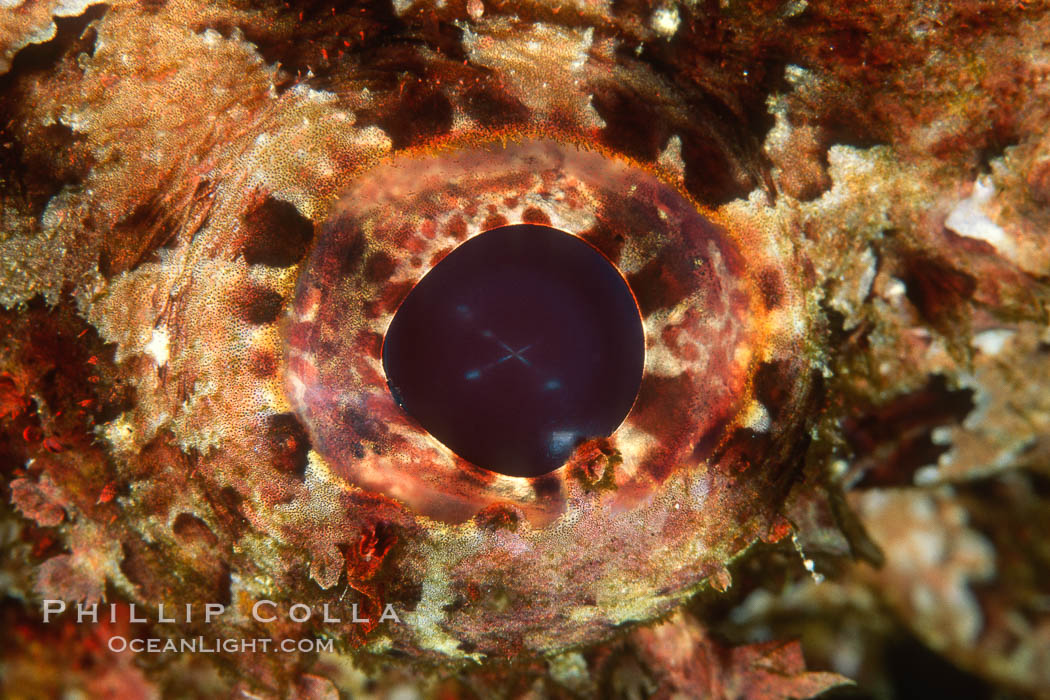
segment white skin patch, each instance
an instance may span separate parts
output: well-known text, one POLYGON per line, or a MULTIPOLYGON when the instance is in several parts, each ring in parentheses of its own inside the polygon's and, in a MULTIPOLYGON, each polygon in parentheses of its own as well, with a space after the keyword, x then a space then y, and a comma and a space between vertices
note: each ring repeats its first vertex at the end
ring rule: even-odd
POLYGON ((1001 227, 989 218, 985 212, 985 207, 992 199, 996 191, 994 186, 989 180, 976 180, 971 196, 961 201, 953 208, 945 222, 945 227, 963 236, 988 242, 1007 257, 1012 259, 1017 253, 1016 247, 1001 227))
POLYGON ((749 428, 758 432, 766 432, 770 429, 771 421, 769 414, 765 406, 761 403, 757 401, 752 401, 748 407, 746 415, 744 417, 744 425, 749 428))
POLYGON ((650 25, 653 30, 667 39, 671 38, 676 32, 680 22, 680 18, 676 7, 663 7, 657 9, 652 15, 650 19, 650 25))
POLYGON ((169 358, 170 348, 170 339, 166 328, 160 327, 152 330, 150 342, 145 346, 145 352, 151 356, 158 367, 162 367, 167 364, 169 358))

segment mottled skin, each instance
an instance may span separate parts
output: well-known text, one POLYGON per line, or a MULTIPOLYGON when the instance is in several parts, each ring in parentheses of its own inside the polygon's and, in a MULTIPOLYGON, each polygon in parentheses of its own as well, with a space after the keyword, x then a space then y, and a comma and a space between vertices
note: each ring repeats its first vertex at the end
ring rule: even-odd
POLYGON ((1032 692, 1045 687, 1047 618, 1036 585, 1047 565, 1031 530, 1044 514, 1048 420, 1046 350, 1050 159, 1045 8, 1041 4, 959 3, 939 11, 894 4, 854 14, 834 4, 465 3, 319 6, 170 3, 109 3, 61 25, 49 44, 50 2, 4 10, 0 55, 15 58, 3 82, 0 410, 9 542, 4 560, 7 621, 20 631, 4 653, 16 684, 59 692, 34 675, 61 641, 85 656, 67 685, 99 695, 116 686, 131 694, 243 692, 324 697, 360 689, 362 665, 393 686, 414 668, 435 670, 422 687, 436 693, 666 693, 781 697, 817 693, 839 678, 804 672, 797 646, 759 645, 723 650, 702 626, 733 636, 724 605, 739 604, 736 629, 790 635, 811 624, 833 640, 807 648, 825 667, 868 678, 835 653, 836 612, 876 594, 925 643, 987 679, 1032 692), (381 337, 399 300, 453 245, 496 225, 547 223, 589 240, 625 272, 646 321, 646 374, 636 407, 612 437, 583 445, 564 468, 536 480, 496 476, 461 462, 396 409, 381 372, 381 337), (219 624, 154 625, 140 634, 333 637, 340 654, 191 656, 137 664, 87 641, 107 629, 36 625, 41 598, 132 603, 223 601, 232 609, 219 624), (338 606, 354 601, 374 620, 388 602, 402 614, 402 624, 256 623, 249 611, 258 599, 338 606), (953 483, 1001 477, 1018 508, 988 520, 980 498, 958 498, 953 483), (700 590, 687 612, 624 638, 624 630, 665 617, 700 590), (806 581, 814 567, 838 575, 820 588, 806 581), (968 526, 969 515, 996 539, 994 548, 968 526), (482 667, 453 681, 441 679, 478 661, 482 667), (1005 584, 974 592, 998 570, 1005 584), (787 576, 791 595, 769 600, 787 576), (886 564, 878 572, 848 556, 886 564))

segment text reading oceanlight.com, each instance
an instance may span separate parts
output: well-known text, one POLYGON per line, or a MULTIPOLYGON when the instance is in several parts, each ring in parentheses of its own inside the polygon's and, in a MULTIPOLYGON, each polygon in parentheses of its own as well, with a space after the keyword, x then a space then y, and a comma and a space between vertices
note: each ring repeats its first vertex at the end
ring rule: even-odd
MULTIPOLYGON (((107 645, 112 652, 130 651, 136 653, 305 653, 333 651, 333 640, 328 638, 277 639, 267 638, 231 638, 198 636, 184 639, 127 637, 115 635, 108 638, 107 645)), ((178 606, 159 604, 154 618, 139 614, 135 604, 123 605, 112 604, 107 605, 76 603, 73 610, 68 610, 65 600, 43 600, 43 622, 48 623, 68 612, 78 624, 116 623, 119 617, 121 622, 168 624, 202 622, 210 625, 226 614, 226 606, 219 603, 178 606)), ((316 616, 321 622, 331 624, 372 624, 372 619, 361 614, 357 603, 346 606, 344 611, 333 610, 325 603, 319 612, 305 604, 296 603, 284 610, 271 600, 258 600, 251 608, 251 619, 264 624, 282 620, 303 624, 316 616)), ((400 623, 400 619, 392 605, 387 604, 377 621, 400 623)))

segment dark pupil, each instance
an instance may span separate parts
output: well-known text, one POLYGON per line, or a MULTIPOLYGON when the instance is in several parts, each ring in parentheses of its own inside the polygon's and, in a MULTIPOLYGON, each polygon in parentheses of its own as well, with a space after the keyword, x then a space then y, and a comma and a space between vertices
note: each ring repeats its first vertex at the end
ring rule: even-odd
POLYGON ((447 256, 417 284, 397 311, 383 343, 383 361, 390 388, 403 409, 459 456, 481 467, 512 476, 536 476, 560 467, 580 442, 612 433, 630 410, 641 381, 644 353, 644 337, 637 305, 621 275, 600 253, 578 238, 552 228, 525 224, 500 227, 470 239, 447 256))

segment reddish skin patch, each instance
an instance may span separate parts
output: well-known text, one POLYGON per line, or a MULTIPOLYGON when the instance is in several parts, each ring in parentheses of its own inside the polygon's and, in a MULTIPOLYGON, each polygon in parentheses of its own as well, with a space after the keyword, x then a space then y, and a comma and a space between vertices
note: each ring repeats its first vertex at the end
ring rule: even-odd
POLYGON ((504 215, 494 214, 487 217, 483 225, 483 230, 490 230, 507 225, 508 221, 504 215))
POLYGON ((218 539, 214 532, 200 519, 190 513, 179 513, 172 525, 172 532, 181 540, 188 543, 199 543, 209 547, 215 547, 218 543, 218 539))
POLYGON ((267 443, 274 455, 271 463, 281 472, 302 476, 306 466, 306 459, 310 444, 305 430, 293 414, 281 414, 270 417, 267 432, 267 443))
POLYGON ((550 226, 551 224, 549 217, 544 211, 535 207, 528 207, 522 213, 522 221, 526 223, 538 225, 550 226))
POLYGON ((370 257, 365 265, 364 274, 365 278, 371 282, 382 282, 389 278, 395 269, 397 265, 393 259, 386 252, 377 252, 370 257))
POLYGON ((972 297, 977 287, 977 282, 973 277, 956 269, 948 263, 937 259, 916 256, 909 263, 905 278, 907 296, 930 322, 936 325, 944 322, 964 302, 972 297))
MULTIPOLYGON (((691 419, 695 395, 695 382, 691 376, 684 374, 677 377, 662 377, 650 375, 644 378, 632 414, 633 419, 637 425, 647 432, 664 435, 658 451, 669 456, 675 454, 695 433, 697 427, 691 419), (675 433, 670 431, 674 428, 679 428, 675 433)), ((644 463, 647 470, 656 480, 661 481, 678 466, 673 460, 649 459, 644 463)), ((719 407, 713 406, 712 413, 705 416, 705 424, 710 425, 719 407)))
POLYGON ((280 294, 273 290, 255 285, 245 285, 234 289, 233 296, 233 303, 238 316, 249 323, 257 325, 275 321, 279 315, 284 301, 280 294))
POLYGON ((453 478, 464 481, 469 483, 471 487, 487 485, 492 483, 496 480, 497 474, 490 471, 479 467, 457 456, 455 459, 457 472, 453 478))
POLYGON ((99 495, 97 502, 99 504, 107 503, 113 500, 117 492, 117 483, 111 481, 105 485, 99 495))
POLYGON ((389 285, 385 287, 378 298, 366 303, 365 308, 365 313, 368 318, 376 318, 387 313, 394 312, 411 291, 414 286, 413 282, 402 282, 389 285))
POLYGON ((466 222, 460 217, 456 216, 449 220, 445 227, 445 235, 460 241, 466 240, 467 232, 466 222))
POLYGON ((600 222, 597 226, 580 234, 581 238, 588 242, 601 252, 610 260, 614 261, 619 260, 625 240, 621 231, 614 227, 609 226, 600 222))
POLYGON ((443 259, 454 250, 454 247, 447 247, 436 252, 431 258, 430 263, 430 267, 436 266, 443 259))
POLYGON ((249 360, 250 369, 253 375, 264 378, 275 376, 278 366, 277 360, 273 353, 268 351, 263 350, 253 349, 250 355, 249 360))
POLYGON ((381 359, 382 355, 383 338, 380 334, 370 331, 362 331, 358 336, 358 346, 362 348, 371 358, 377 360, 381 359))
POLYGON ((30 401, 17 387, 10 374, 4 373, 0 378, 0 418, 15 418, 26 411, 30 405, 30 401))
POLYGON ((780 272, 774 269, 768 268, 757 274, 758 288, 760 292, 761 298, 767 310, 773 310, 780 306, 784 293, 784 286, 780 272))
POLYGON ((484 508, 475 515, 474 520, 482 527, 492 530, 501 529, 514 530, 517 526, 520 519, 519 513, 513 506, 508 504, 494 503, 484 508))
POLYGON ((344 552, 348 586, 364 596, 362 617, 369 620, 362 625, 363 636, 371 632, 378 623, 384 606, 381 598, 382 588, 374 579, 381 567, 385 558, 397 541, 397 537, 385 523, 378 522, 364 527, 356 541, 347 547, 344 552))
POLYGON ((792 525, 785 518, 780 518, 773 523, 763 540, 769 543, 775 543, 780 541, 792 533, 792 525))
POLYGON ((284 337, 287 344, 292 347, 299 349, 305 349, 309 348, 314 336, 315 330, 313 324, 300 322, 293 324, 285 330, 284 337))
POLYGON ((302 381, 308 383, 316 382, 318 379, 318 374, 316 368, 311 361, 300 357, 293 357, 288 362, 288 369, 302 381))
POLYGON ((647 316, 660 309, 672 307, 681 301, 692 292, 693 283, 675 269, 676 264, 660 260, 652 260, 639 271, 627 277, 629 284, 635 295, 643 316, 647 316))
POLYGON ((84 517, 107 522, 116 512, 114 503, 98 503, 100 488, 114 479, 112 464, 103 453, 92 428, 103 414, 119 414, 128 396, 127 390, 116 382, 111 347, 105 346, 91 327, 78 317, 68 304, 49 309, 34 300, 17 316, 7 311, 0 311, 0 336, 7 341, 0 355, 4 370, 0 377, 8 418, 0 423, 0 444, 5 446, 5 471, 13 465, 32 464, 24 470, 27 477, 35 479, 45 470, 53 483, 61 485, 64 500, 58 505, 77 508, 84 517), (29 405, 23 401, 31 395, 34 401, 29 405))
POLYGON ((668 348, 672 351, 674 355, 688 361, 693 361, 697 359, 699 355, 699 351, 695 344, 691 343, 686 330, 680 326, 668 326, 663 331, 661 335, 661 339, 668 348))

